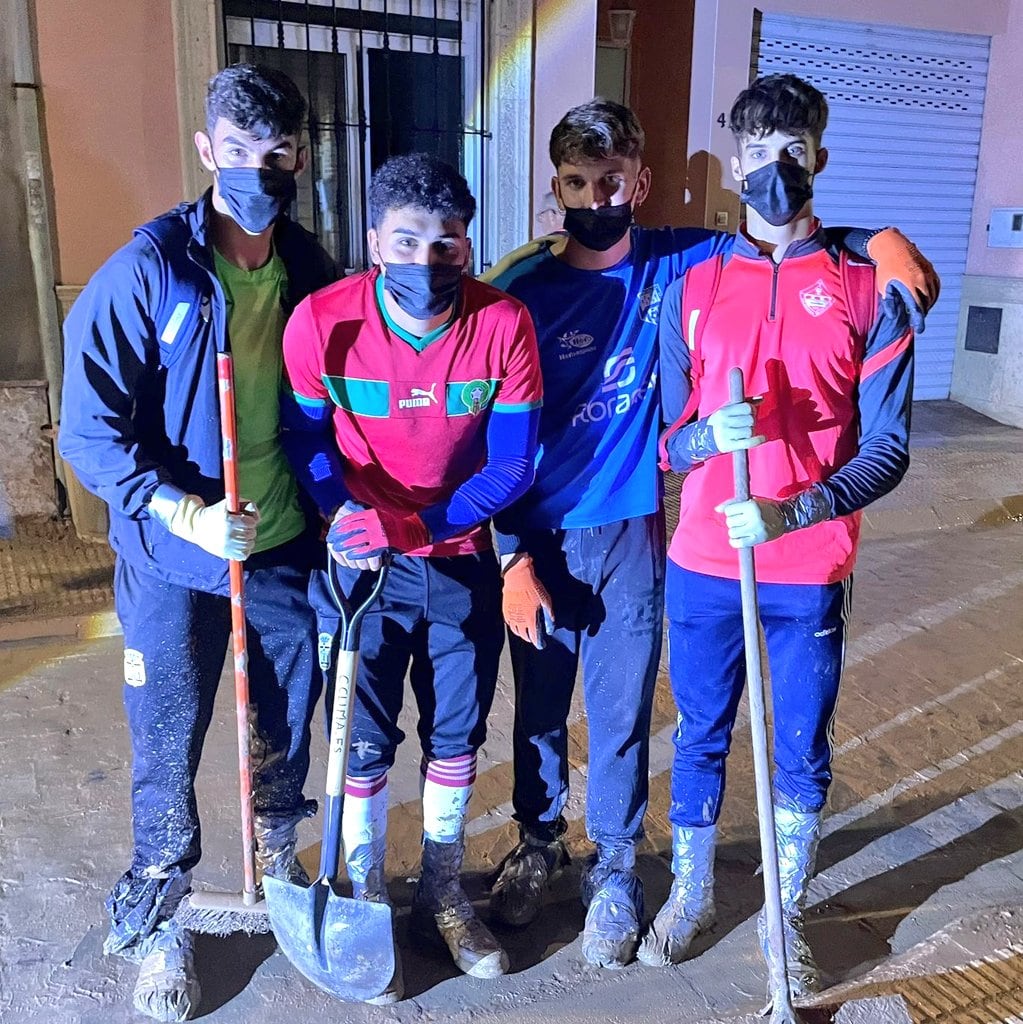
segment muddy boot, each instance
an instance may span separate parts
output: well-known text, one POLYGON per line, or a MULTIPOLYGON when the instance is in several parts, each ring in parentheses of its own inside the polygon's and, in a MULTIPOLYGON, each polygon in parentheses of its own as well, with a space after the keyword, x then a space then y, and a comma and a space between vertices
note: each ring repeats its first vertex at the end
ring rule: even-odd
POLYGON ((643 915, 643 890, 641 881, 635 873, 635 852, 632 846, 610 855, 599 849, 596 861, 582 879, 582 897, 587 909, 582 940, 583 957, 593 965, 613 969, 623 967, 633 959, 638 944, 640 925, 643 915))
MULTIPOLYGON (((776 806, 774 810, 777 841, 784 942, 790 992, 794 999, 818 992, 821 987, 820 973, 804 934, 804 909, 809 883, 814 871, 821 826, 821 814, 795 811, 776 806)), ((765 958, 770 966, 771 960, 765 914, 762 910, 758 918, 758 933, 765 958)))
POLYGON ((346 863, 353 887, 353 898, 383 904, 392 908, 392 941, 394 945, 394 973, 386 989, 380 995, 364 1000, 367 1004, 379 1006, 390 1005, 401 1001, 404 996, 403 965, 394 930, 394 912, 387 888, 384 867, 386 844, 382 839, 356 847, 349 856, 346 850, 346 863))
POLYGON ((140 1013, 159 1021, 174 1022, 191 1020, 198 1010, 201 997, 200 987, 194 965, 192 935, 172 919, 160 923, 141 945, 140 951, 143 955, 133 997, 134 1008, 140 1013))
POLYGON ((297 857, 297 822, 301 818, 289 817, 283 820, 278 816, 256 814, 254 818, 255 832, 255 855, 256 865, 261 874, 306 886, 310 885, 310 878, 297 857))
POLYGON ((672 868, 674 880, 667 899, 644 936, 638 951, 638 959, 648 966, 666 966, 680 963, 684 958, 695 936, 709 925, 714 918, 713 877, 716 826, 684 827, 674 825, 673 830, 673 847, 672 868))
POLYGON ((499 869, 498 877, 492 888, 490 910, 496 919, 507 925, 522 927, 532 922, 541 911, 545 894, 554 880, 571 861, 561 836, 550 840, 543 839, 531 834, 525 826, 520 826, 520 842, 504 859, 499 869))
POLYGON ((453 843, 440 843, 427 838, 424 842, 421 877, 414 894, 411 913, 411 926, 423 938, 440 938, 446 945, 459 969, 471 977, 492 978, 505 974, 509 966, 508 957, 489 930, 478 918, 460 883, 460 873, 464 851, 464 840, 460 838, 453 843))

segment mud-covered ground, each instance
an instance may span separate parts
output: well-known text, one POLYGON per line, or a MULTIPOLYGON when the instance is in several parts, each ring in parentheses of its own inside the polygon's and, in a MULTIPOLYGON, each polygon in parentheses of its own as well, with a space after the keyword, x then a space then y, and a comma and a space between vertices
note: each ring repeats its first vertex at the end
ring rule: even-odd
MULTIPOLYGON (((809 936, 831 981, 858 975, 968 913, 1022 900, 1023 840, 1023 528, 1019 522, 1023 436, 943 404, 925 412, 907 484, 869 516, 854 588, 853 625, 836 731, 835 778, 811 903, 809 936)), ((121 711, 121 648, 117 637, 73 644, 9 644, 0 654, 0 1021, 117 1024, 138 1020, 130 1006, 135 967, 102 954, 105 893, 130 860, 128 744, 121 711)), ((410 716, 407 740, 391 779, 390 860, 408 998, 392 1008, 336 1003, 297 974, 269 938, 199 939, 205 1017, 213 1024, 417 1021, 689 1021, 755 1010, 763 1002, 765 976, 756 948, 754 920, 761 896, 748 728, 735 732, 718 860, 718 924, 698 941, 694 960, 662 972, 637 965, 612 973, 590 968, 581 958, 577 866, 563 874, 541 918, 523 933, 494 929, 510 951, 512 974, 489 983, 461 977, 443 954, 409 945, 405 920, 419 849, 418 753, 410 716)), ((467 884, 484 912, 488 873, 516 839, 510 809, 511 678, 505 664, 471 811, 467 884)), ((194 877, 216 888, 238 888, 237 803, 230 679, 226 677, 199 780, 205 855, 194 877)), ((651 915, 669 888, 667 806, 674 710, 664 676, 654 706, 650 807, 640 864, 651 915)), ((577 701, 572 728, 571 849, 580 859, 588 850, 582 816, 587 761, 586 720, 577 701)), ((302 858, 313 874, 318 866, 318 822, 303 825, 302 858)), ((321 790, 326 750, 319 721, 309 795, 321 790)))

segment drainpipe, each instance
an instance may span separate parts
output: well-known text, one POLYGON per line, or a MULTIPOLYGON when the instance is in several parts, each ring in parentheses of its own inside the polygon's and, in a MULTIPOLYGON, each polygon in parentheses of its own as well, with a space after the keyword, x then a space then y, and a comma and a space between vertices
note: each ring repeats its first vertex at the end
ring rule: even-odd
MULTIPOLYGON (((48 384, 48 402, 50 418, 49 434, 52 440, 59 417, 63 358, 58 307, 56 299, 49 202, 41 139, 39 108, 39 86, 34 59, 28 0, 13 0, 13 58, 15 117, 23 155, 29 243, 35 285, 44 369, 48 384)), ((65 470, 54 445, 54 461, 56 477, 66 489, 65 470)))

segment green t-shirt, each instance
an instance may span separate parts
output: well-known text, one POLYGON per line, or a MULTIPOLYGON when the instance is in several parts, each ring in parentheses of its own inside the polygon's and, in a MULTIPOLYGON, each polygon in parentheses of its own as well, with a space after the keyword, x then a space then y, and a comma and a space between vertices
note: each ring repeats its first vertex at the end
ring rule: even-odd
POLYGON ((293 539, 305 529, 305 520, 298 501, 297 485, 279 441, 279 391, 282 372, 282 342, 285 319, 280 300, 287 281, 284 265, 275 252, 265 266, 250 272, 237 267, 214 250, 215 269, 227 302, 228 333, 234 365, 240 495, 258 506, 261 516, 254 552, 264 551, 293 539))

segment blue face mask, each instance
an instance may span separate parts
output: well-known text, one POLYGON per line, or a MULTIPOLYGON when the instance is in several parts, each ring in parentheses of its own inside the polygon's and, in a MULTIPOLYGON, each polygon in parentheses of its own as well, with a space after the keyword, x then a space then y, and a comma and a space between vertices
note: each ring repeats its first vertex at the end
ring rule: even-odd
POLYGON ((249 167, 227 168, 217 168, 217 177, 219 193, 233 219, 249 234, 259 234, 271 226, 274 222, 295 200, 297 193, 295 172, 276 168, 253 168, 249 167))
POLYGON ((813 194, 811 175, 806 169, 796 164, 777 161, 754 170, 745 176, 743 189, 740 196, 742 202, 752 207, 765 221, 774 226, 781 226, 791 222, 799 213, 813 194))

